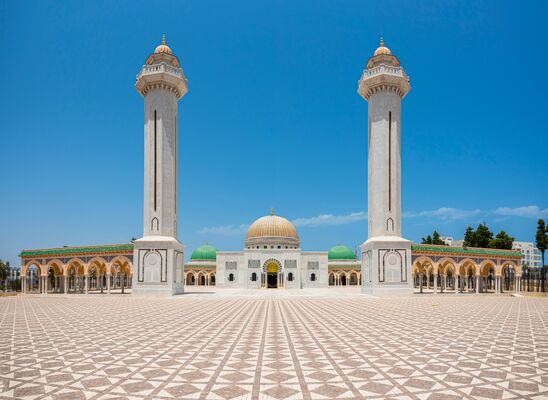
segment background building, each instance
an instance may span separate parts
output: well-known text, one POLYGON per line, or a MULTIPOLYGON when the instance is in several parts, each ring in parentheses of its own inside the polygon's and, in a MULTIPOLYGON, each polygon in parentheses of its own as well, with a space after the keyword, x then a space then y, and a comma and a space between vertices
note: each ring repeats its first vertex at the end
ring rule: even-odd
POLYGON ((512 249, 521 251, 522 257, 522 265, 533 268, 542 268, 542 255, 539 249, 535 247, 534 243, 530 242, 513 241, 512 249))
POLYGON ((464 240, 456 240, 451 236, 441 236, 440 238, 447 246, 458 247, 463 247, 464 240))

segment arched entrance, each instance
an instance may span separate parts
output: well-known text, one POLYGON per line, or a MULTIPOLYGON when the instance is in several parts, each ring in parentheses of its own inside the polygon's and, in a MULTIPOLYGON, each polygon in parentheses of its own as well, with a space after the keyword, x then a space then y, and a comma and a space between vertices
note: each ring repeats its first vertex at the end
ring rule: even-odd
POLYGON ((26 291, 30 293, 33 292, 41 292, 41 270, 39 264, 32 264, 28 266, 26 273, 26 291))
POLYGON ((269 288, 277 288, 278 286, 278 276, 279 268, 278 263, 274 261, 269 261, 271 262, 268 262, 265 269, 266 273, 266 287, 269 288))

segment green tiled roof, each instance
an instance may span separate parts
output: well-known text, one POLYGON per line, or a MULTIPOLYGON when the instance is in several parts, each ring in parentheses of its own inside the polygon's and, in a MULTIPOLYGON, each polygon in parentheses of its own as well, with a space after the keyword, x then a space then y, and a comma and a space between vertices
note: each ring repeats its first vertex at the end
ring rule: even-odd
POLYGON ((78 254, 89 254, 107 252, 120 252, 133 251, 133 244, 114 244, 110 245, 87 246, 79 247, 68 247, 56 248, 40 249, 22 250, 18 257, 35 257, 44 256, 61 255, 59 256, 78 254))
POLYGON ((521 253, 519 251, 511 250, 507 250, 484 248, 462 247, 457 247, 438 245, 431 245, 413 244, 411 247, 412 251, 434 252, 443 253, 453 254, 458 255, 477 255, 507 257, 521 257, 521 253))

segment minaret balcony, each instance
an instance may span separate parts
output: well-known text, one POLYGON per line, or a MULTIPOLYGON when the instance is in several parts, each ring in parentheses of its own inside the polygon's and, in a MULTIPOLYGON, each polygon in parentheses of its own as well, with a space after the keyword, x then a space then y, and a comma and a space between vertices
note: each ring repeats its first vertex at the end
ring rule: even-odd
POLYGON ((178 99, 182 97, 188 92, 187 84, 187 80, 181 68, 174 67, 163 62, 162 63, 150 65, 145 65, 137 76, 135 87, 144 96, 152 87, 169 87, 174 89, 178 99))
POLYGON ((365 69, 359 82, 358 94, 366 100, 374 93, 381 90, 396 91, 402 99, 410 89, 409 78, 403 69, 404 68, 385 65, 380 65, 370 69, 365 69))

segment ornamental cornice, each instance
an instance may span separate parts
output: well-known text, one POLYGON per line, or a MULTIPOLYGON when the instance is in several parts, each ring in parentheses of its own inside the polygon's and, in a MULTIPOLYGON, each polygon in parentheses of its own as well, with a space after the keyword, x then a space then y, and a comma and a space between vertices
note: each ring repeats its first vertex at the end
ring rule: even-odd
POLYGON ((359 265, 328 265, 328 270, 360 270, 361 268, 361 264, 359 265))
POLYGON ((165 82, 156 82, 154 83, 149 83, 144 86, 140 91, 140 92, 143 96, 150 92, 151 90, 158 89, 167 90, 174 93, 178 100, 179 99, 184 95, 178 90, 176 86, 169 84, 165 82))
POLYGON ((375 86, 370 87, 367 91, 363 92, 362 96, 367 100, 375 93, 380 92, 386 91, 390 92, 394 92, 398 94, 400 98, 404 97, 406 93, 402 90, 401 86, 383 83, 375 86))

